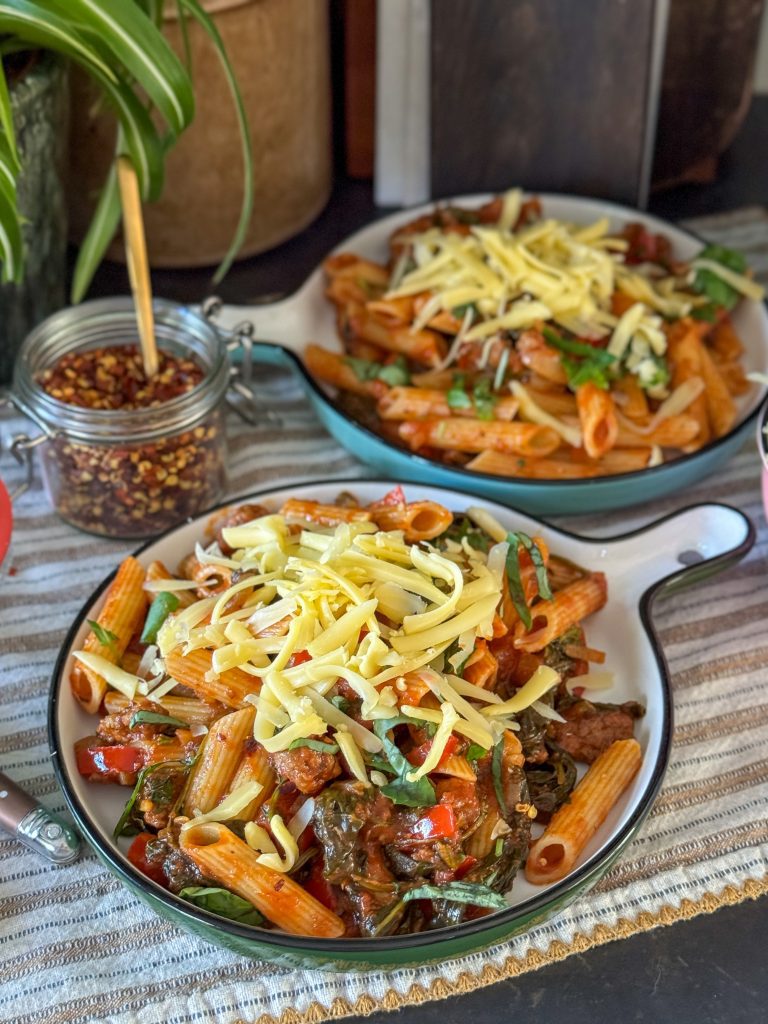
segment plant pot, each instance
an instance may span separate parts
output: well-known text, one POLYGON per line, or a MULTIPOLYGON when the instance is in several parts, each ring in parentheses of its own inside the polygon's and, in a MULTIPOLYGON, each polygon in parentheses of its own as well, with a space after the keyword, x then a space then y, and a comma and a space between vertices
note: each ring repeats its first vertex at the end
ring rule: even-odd
POLYGON ((18 183, 18 206, 23 219, 24 259, 24 278, 21 284, 7 284, 0 287, 0 384, 9 383, 17 351, 23 339, 35 325, 65 303, 66 206, 63 182, 66 165, 68 106, 67 74, 63 63, 49 53, 33 53, 15 79, 9 74, 11 102, 17 142, 22 168, 18 183))
MULTIPOLYGON (((242 257, 265 251, 299 232, 316 217, 327 201, 331 185, 331 107, 327 0, 209 0, 203 5, 217 23, 240 87, 252 134, 255 163, 255 203, 242 257)), ((215 264, 229 247, 239 213, 243 178, 241 146, 232 100, 212 46, 197 24, 189 24, 196 103, 195 121, 167 156, 165 191, 160 201, 145 208, 149 257, 153 266, 182 267, 215 264)), ((71 179, 83 184, 69 196, 72 238, 82 239, 113 153, 114 123, 102 109, 93 113, 93 88, 79 76, 73 76, 73 102, 78 113, 72 124, 71 179)), ((169 9, 165 33, 177 53, 183 53, 180 25, 169 9)), ((124 260, 123 244, 118 238, 109 251, 108 258, 124 260)))

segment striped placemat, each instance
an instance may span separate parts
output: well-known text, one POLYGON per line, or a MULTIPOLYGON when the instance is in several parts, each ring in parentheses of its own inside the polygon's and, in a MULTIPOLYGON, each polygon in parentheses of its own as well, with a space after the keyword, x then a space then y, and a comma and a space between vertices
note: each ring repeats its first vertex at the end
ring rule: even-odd
MULTIPOLYGON (((768 649, 761 625, 768 614, 768 577, 764 571, 768 534, 760 502, 760 468, 750 445, 715 476, 686 491, 635 510, 569 521, 568 527, 595 534, 619 533, 697 500, 725 500, 743 509, 759 527, 758 543, 743 563, 712 581, 658 603, 654 616, 672 669, 676 720, 672 758, 664 787, 648 819, 624 855, 590 895, 545 924, 490 951, 427 968, 350 975, 287 970, 244 959, 177 930, 136 901, 88 850, 74 866, 57 870, 7 837, 0 838, 0 1021, 27 1024, 216 1024, 319 1021, 422 1002, 474 989, 634 932, 688 917, 768 891, 768 707, 764 680, 768 649)), ((131 547, 78 534, 51 514, 38 484, 17 502, 14 540, 0 591, 0 768, 59 814, 65 806, 50 769, 45 730, 47 692, 51 670, 64 634, 88 594, 131 547)), ((264 396, 263 407, 280 413, 281 425, 247 426, 233 416, 230 422, 232 495, 280 481, 364 476, 366 471, 323 433, 294 381, 276 376, 264 396)), ((4 460, 3 476, 10 488, 20 480, 21 472, 4 460)), ((3 434, 26 426, 7 414, 0 422, 3 434)))

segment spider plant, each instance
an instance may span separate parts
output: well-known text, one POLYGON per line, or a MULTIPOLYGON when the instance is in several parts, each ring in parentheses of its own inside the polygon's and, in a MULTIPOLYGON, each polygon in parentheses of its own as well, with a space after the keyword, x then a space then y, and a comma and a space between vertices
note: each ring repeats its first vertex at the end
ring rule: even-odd
MULTIPOLYGON (((116 116, 118 125, 116 155, 127 154, 136 169, 143 201, 156 200, 163 190, 164 156, 194 117, 194 93, 190 73, 188 44, 184 60, 178 59, 161 32, 165 0, 0 0, 0 55, 38 49, 52 50, 80 66, 93 79, 116 116)), ((19 282, 23 275, 23 242, 16 187, 22 164, 15 137, 8 83, 0 60, 0 277, 3 282, 19 282)), ((198 0, 173 0, 186 44, 189 19, 200 24, 211 40, 224 69, 237 112, 242 144, 245 183, 240 215, 231 245, 213 279, 220 282, 240 248, 250 219, 253 196, 252 154, 246 117, 238 87, 217 28, 198 0)), ((93 275, 119 225, 121 214, 117 177, 112 165, 78 256, 72 287, 72 301, 79 301, 86 292, 93 275)))

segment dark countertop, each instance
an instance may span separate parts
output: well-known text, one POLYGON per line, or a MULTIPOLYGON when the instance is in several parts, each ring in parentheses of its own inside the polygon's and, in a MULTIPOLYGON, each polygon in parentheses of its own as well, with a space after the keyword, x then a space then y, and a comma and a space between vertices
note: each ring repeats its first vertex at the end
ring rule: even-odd
MULTIPOLYGON (((758 1024, 768 1018, 768 975, 765 951, 768 947, 768 902, 763 898, 611 943, 467 995, 398 1011, 397 1020, 405 1024, 434 1024, 464 1020, 479 1024, 521 1019, 527 1024, 547 1024, 561 1020, 573 1024, 599 1024, 603 1021, 642 1022, 675 1022, 679 1024, 758 1024)), ((389 211, 374 208, 370 183, 342 180, 337 184, 327 208, 308 230, 269 253, 238 263, 218 291, 226 301, 244 303, 295 290, 330 249, 351 232, 389 211)), ((672 221, 752 205, 768 205, 768 177, 764 171, 768 152, 768 96, 755 100, 742 131, 721 161, 719 178, 714 184, 681 186, 651 197, 650 211, 672 221)), ((153 278, 156 294, 181 301, 197 301, 210 292, 210 270, 154 271, 153 278)), ((91 295, 105 295, 129 290, 124 267, 106 263, 98 272, 91 295)), ((365 1019, 372 1024, 386 1024, 395 1018, 382 1012, 365 1019)))

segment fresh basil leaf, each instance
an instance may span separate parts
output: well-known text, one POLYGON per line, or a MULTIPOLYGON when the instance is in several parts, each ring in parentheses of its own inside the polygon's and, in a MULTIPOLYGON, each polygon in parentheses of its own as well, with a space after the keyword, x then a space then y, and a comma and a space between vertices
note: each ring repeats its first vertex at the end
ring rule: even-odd
POLYGON ((156 642, 158 632, 169 615, 178 609, 180 602, 178 596, 172 593, 164 591, 157 594, 150 606, 142 633, 140 638, 141 642, 148 645, 156 642))
POLYGON ((494 417, 494 407, 498 398, 491 393, 490 383, 487 379, 483 378, 475 383, 473 390, 473 402, 477 416, 482 420, 492 420, 494 417))
POLYGON ((346 698, 340 695, 336 695, 330 698, 330 702, 339 710, 344 713, 347 713, 352 706, 352 702, 346 698))
POLYGON ((566 373, 569 387, 574 390, 588 383, 592 383, 605 390, 609 390, 610 382, 603 365, 586 359, 579 361, 571 359, 567 356, 563 355, 560 362, 566 373))
POLYGON ((88 619, 87 622, 97 639, 103 645, 115 649, 118 641, 117 635, 113 632, 99 624, 97 621, 88 619))
POLYGON ((487 886, 480 883, 452 882, 444 885, 423 885, 412 888, 403 893, 401 898, 405 902, 421 899, 446 900, 494 909, 506 909, 509 905, 504 896, 494 891, 487 886))
POLYGON ((264 922, 264 918, 260 913, 251 903, 232 892, 223 888, 191 886, 180 890, 179 895, 195 905, 215 914, 244 924, 259 925, 264 922))
POLYGON ((521 575, 519 557, 519 539, 517 534, 511 532, 506 535, 509 547, 506 559, 506 571, 511 600, 526 629, 530 629, 532 621, 530 611, 525 598, 521 575))
POLYGON ((175 717, 147 710, 138 710, 132 715, 129 722, 129 728, 134 729, 137 725, 148 724, 155 724, 168 725, 180 728, 188 728, 189 724, 175 717))
MULTIPOLYGON (((714 306, 730 310, 737 304, 740 298, 739 292, 713 272, 705 269, 697 269, 693 283, 693 289, 699 293, 706 295, 714 306)), ((747 267, 746 260, 741 253, 716 245, 708 245, 698 254, 698 258, 707 259, 720 264, 738 273, 743 273, 747 267)))
POLYGON ((496 744, 493 749, 491 768, 495 795, 499 806, 499 810, 503 818, 507 818, 509 811, 507 807, 503 789, 502 778, 504 741, 503 737, 496 744))
POLYGON ((464 374, 454 374, 452 386, 446 393, 446 401, 450 409, 472 409, 472 401, 465 388, 465 379, 464 374))
POLYGON ((471 547, 486 554, 492 545, 493 539, 479 527, 466 515, 456 515, 451 524, 436 540, 438 544, 442 541, 449 540, 459 543, 466 538, 471 547))
POLYGON ((487 749, 476 743, 471 743, 465 756, 469 763, 475 762, 485 757, 488 752, 487 749))
POLYGON ((455 307, 451 311, 452 315, 458 320, 463 321, 469 311, 471 311, 470 325, 475 322, 475 320, 479 318, 479 310, 475 303, 469 302, 470 303, 461 304, 455 307))
POLYGON ((553 597, 549 582, 547 569, 544 563, 542 554, 537 544, 526 534, 518 531, 516 535, 520 543, 528 552, 535 569, 537 583, 538 595, 545 600, 549 600, 553 597))
POLYGON ((584 342, 564 338, 549 328, 544 327, 542 332, 548 344, 562 352, 591 360, 604 366, 608 366, 615 361, 615 357, 606 350, 596 347, 584 342))
POLYGON ((382 367, 377 374, 377 379, 381 380, 393 387, 409 385, 411 379, 405 357, 401 355, 393 362, 382 367))
POLYGON ((293 741, 287 749, 292 750, 302 747, 306 747, 312 750, 323 753, 332 754, 338 753, 340 747, 335 743, 326 743, 320 740, 309 738, 300 738, 293 741))
POLYGON ((350 356, 345 356, 343 361, 350 366, 359 380, 364 381, 368 381, 376 379, 382 368, 380 363, 354 357, 350 356))
POLYGON ((714 303, 710 302, 705 305, 694 307, 689 314, 693 319, 711 323, 715 323, 718 315, 718 308, 714 303))
POLYGON ((415 782, 410 782, 403 776, 399 776, 391 782, 381 788, 380 792, 391 800, 395 804, 412 807, 422 807, 435 805, 437 801, 435 791, 433 786, 426 776, 419 779, 415 782))
POLYGON ((395 803, 407 806, 432 806, 438 801, 433 786, 426 776, 411 783, 405 776, 415 768, 406 759, 395 743, 387 735, 389 731, 404 720, 409 724, 414 724, 413 720, 405 719, 403 715, 391 719, 374 721, 374 732, 382 742, 385 755, 397 777, 386 786, 381 788, 381 792, 395 803))

